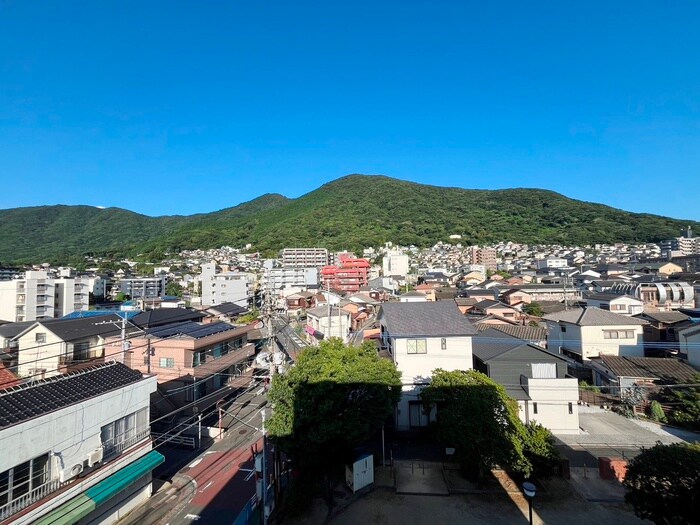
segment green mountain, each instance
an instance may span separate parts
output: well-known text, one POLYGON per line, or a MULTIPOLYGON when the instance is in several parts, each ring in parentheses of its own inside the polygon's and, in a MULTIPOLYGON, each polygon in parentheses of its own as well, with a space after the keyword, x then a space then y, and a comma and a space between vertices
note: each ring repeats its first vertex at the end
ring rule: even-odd
POLYGON ((122 255, 149 254, 155 259, 164 252, 185 249, 218 247, 223 245, 240 246, 251 243, 260 251, 271 252, 286 246, 321 246, 333 249, 355 249, 387 242, 424 246, 447 240, 451 234, 461 234, 463 243, 481 244, 505 240, 530 243, 579 244, 656 241, 676 236, 688 225, 700 230, 700 223, 646 214, 630 213, 603 205, 574 200, 554 192, 536 189, 472 190, 421 185, 380 176, 351 175, 329 183, 295 200, 276 194, 268 194, 237 206, 211 213, 188 216, 148 217, 117 208, 101 209, 84 206, 53 206, 0 210, 0 260, 4 263, 54 261, 88 253, 110 253, 122 255))

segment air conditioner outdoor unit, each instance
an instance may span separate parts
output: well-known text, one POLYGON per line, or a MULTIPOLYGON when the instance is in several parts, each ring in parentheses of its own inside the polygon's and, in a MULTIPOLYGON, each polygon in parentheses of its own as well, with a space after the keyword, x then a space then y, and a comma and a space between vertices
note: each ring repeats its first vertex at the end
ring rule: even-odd
POLYGON ((87 462, 89 467, 91 467, 103 460, 103 447, 99 447, 88 454, 87 462))
POLYGON ((59 481, 64 482, 69 480, 79 475, 83 470, 83 464, 76 464, 70 468, 59 471, 59 481))

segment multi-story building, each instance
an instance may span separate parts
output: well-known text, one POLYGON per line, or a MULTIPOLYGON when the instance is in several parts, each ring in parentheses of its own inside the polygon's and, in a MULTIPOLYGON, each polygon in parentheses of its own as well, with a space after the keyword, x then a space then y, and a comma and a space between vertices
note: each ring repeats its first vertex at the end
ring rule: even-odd
POLYGON ((390 252, 385 254, 382 263, 382 275, 387 276, 392 276, 405 277, 409 272, 409 256, 399 252, 390 252))
MULTIPOLYGON (((249 326, 237 327, 226 322, 202 323, 187 321, 149 328, 143 335, 139 334, 129 339, 130 347, 125 356, 125 363, 130 367, 147 374, 156 374, 160 390, 166 395, 169 402, 164 409, 169 410, 174 406, 180 406, 197 401, 217 391, 223 396, 228 390, 224 388, 234 378, 239 376, 242 369, 248 368, 246 363, 255 355, 255 345, 248 342, 248 333, 253 329, 249 326)), ((109 354, 120 351, 121 343, 120 337, 113 337, 105 344, 109 354)), ((162 411, 159 403, 154 403, 154 410, 162 411)))
POLYGON ((46 271, 27 271, 23 277, 13 279, 0 282, 0 319, 13 322, 18 322, 49 319, 66 315, 76 311, 87 311, 89 307, 89 294, 87 278, 66 278, 54 279, 49 277, 46 271))
POLYGON ((466 251, 466 256, 469 263, 483 265, 488 270, 497 270, 497 250, 494 248, 481 248, 478 246, 469 246, 466 251))
POLYGON ((288 295, 295 292, 305 290, 309 287, 316 287, 319 283, 319 273, 316 267, 282 267, 266 269, 262 281, 262 287, 265 291, 270 293, 275 297, 288 295))
POLYGON ((339 257, 339 264, 324 266, 321 271, 321 282, 323 287, 344 292, 358 292, 361 287, 367 286, 369 277, 370 264, 367 259, 358 259, 343 255, 339 257))
POLYGON ((328 250, 324 248, 284 248, 281 252, 281 262, 283 267, 297 267, 306 268, 311 267, 320 268, 329 264, 330 260, 328 250))
POLYGON ((89 523, 110 524, 147 500, 151 494, 151 473, 165 458, 152 447, 149 424, 149 401, 156 387, 156 377, 147 377, 119 363, 111 362, 75 373, 27 383, 0 391, 0 450, 6 451, 0 457, 0 521, 14 525, 50 525, 74 523, 89 523))
POLYGON ((216 273, 216 263, 209 263, 202 265, 201 282, 202 306, 213 306, 229 302, 242 307, 248 307, 252 297, 254 286, 254 274, 239 272, 226 272, 216 273))
POLYGON ((659 244, 662 257, 669 259, 681 256, 686 256, 700 254, 700 238, 694 236, 691 227, 688 226, 687 230, 682 232, 682 236, 662 241, 659 244))
POLYGON ((154 277, 123 278, 118 281, 118 291, 123 293, 132 299, 141 299, 158 298, 165 294, 166 282, 166 276, 158 276, 154 277))

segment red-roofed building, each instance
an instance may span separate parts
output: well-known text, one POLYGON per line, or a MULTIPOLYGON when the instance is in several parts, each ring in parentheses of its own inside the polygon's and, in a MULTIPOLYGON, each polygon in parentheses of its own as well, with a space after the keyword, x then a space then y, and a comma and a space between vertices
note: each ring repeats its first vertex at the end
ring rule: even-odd
POLYGON ((2 363, 0 363, 0 390, 8 388, 21 384, 22 382, 17 376, 2 363))
POLYGON ((321 271, 321 281, 324 288, 346 292, 358 292, 361 287, 367 286, 370 267, 370 262, 366 259, 355 259, 344 254, 339 257, 339 264, 324 266, 321 271))

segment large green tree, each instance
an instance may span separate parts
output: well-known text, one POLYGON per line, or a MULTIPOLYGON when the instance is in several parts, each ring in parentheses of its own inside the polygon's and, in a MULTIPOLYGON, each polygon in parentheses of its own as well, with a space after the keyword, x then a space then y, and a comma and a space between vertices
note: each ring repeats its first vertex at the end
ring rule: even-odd
POLYGON ((303 351, 293 368, 288 373, 274 376, 268 396, 273 408, 268 427, 270 437, 305 470, 328 473, 336 466, 344 464, 350 457, 353 450, 372 436, 392 412, 401 394, 400 375, 392 361, 379 357, 375 346, 367 343, 359 347, 347 346, 338 339, 331 339, 303 351))
POLYGON ((654 523, 667 525, 700 523, 700 444, 683 444, 666 445, 660 444, 644 451, 630 462, 624 482, 627 489, 626 500, 633 505, 635 512, 639 517, 652 520, 654 523))
POLYGON ((461 371, 447 371, 438 368, 433 374, 430 385, 423 390, 421 397, 426 407, 437 406, 436 432, 438 437, 445 445, 455 447, 457 457, 467 473, 479 477, 495 466, 506 467, 528 476, 532 473, 532 464, 525 455, 525 429, 518 417, 516 402, 507 395, 504 388, 482 373, 473 370, 461 371))

